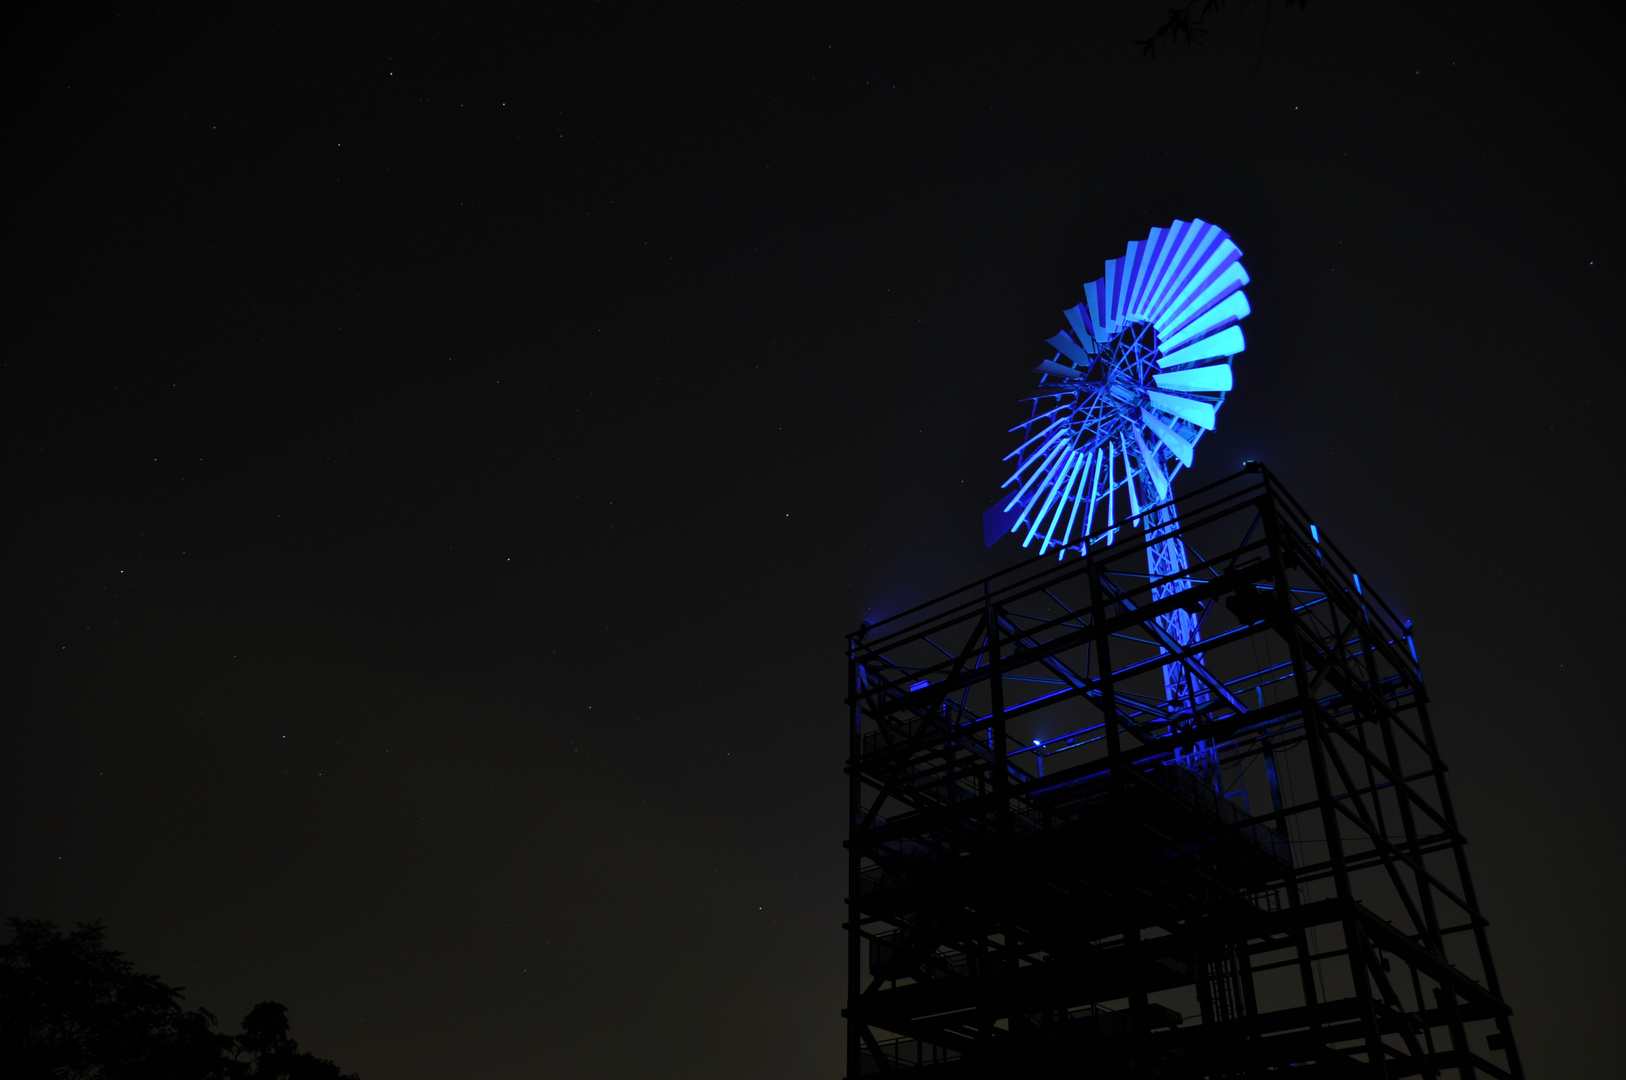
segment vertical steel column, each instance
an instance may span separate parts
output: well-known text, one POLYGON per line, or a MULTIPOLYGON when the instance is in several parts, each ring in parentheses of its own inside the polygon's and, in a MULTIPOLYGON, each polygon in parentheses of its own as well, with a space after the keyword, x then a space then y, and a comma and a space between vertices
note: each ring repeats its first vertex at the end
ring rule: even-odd
MULTIPOLYGON (((1279 832, 1286 838, 1291 836, 1286 804, 1282 794, 1277 761, 1273 744, 1268 736, 1260 739, 1275 823, 1279 832)), ((1304 927, 1296 925, 1290 933, 1297 955, 1297 964, 1300 980, 1300 989, 1305 1007, 1309 1010, 1318 1004, 1319 998, 1316 990, 1307 937, 1304 927)), ((1295 911, 1302 906, 1303 900, 1295 873, 1288 873, 1284 883, 1289 910, 1295 911)))
MULTIPOLYGON (((995 831, 1001 845, 1009 842, 1012 827, 1009 792, 1008 750, 1006 734, 1002 647, 999 634, 999 620, 992 601, 990 585, 984 582, 984 611, 990 687, 990 730, 993 742, 993 790, 997 796, 996 807, 995 831)), ((999 1017, 985 1003, 980 1020, 982 1037, 987 1045, 994 1040, 995 1022, 999 1017)), ((1014 966, 1009 956, 1012 944, 1008 927, 1003 932, 1003 948, 997 957, 989 958, 989 962, 1002 971, 1014 966)), ((1014 1028, 1014 1016, 1006 1020, 1014 1028)))
MULTIPOLYGON (((1289 621, 1289 644, 1295 667, 1295 684, 1302 700, 1306 740, 1332 867, 1332 875, 1340 904, 1346 958, 1352 987, 1360 1007, 1368 1063, 1374 1077, 1390 1077, 1386 1045, 1382 1038, 1367 961, 1371 951, 1365 930, 1356 913, 1357 901, 1347 866, 1337 800, 1334 796, 1328 758, 1337 753, 1330 730, 1336 719, 1323 713, 1309 691, 1308 670, 1296 621, 1289 621)), ((1317 536, 1314 556, 1319 567, 1323 559, 1317 536)), ((1333 609, 1334 642, 1342 641, 1333 609)), ((1282 537, 1281 518, 1277 515, 1275 536, 1282 537)), ((1350 784, 1350 798, 1355 798, 1355 784, 1350 784)), ((1285 576, 1278 589, 1287 590, 1285 576)))
MULTIPOLYGON (((1501 992, 1490 954, 1485 921, 1480 913, 1445 776, 1445 770, 1442 765, 1434 770, 1434 778, 1442 816, 1448 825, 1452 853, 1470 918, 1488 989, 1500 1000, 1501 992)), ((1440 1005, 1447 1014, 1454 1049, 1457 1053, 1460 1075, 1468 1080, 1476 1075, 1470 1056, 1471 1052, 1455 989, 1442 985, 1438 991, 1440 1005)), ((1419 720, 1431 758, 1438 760, 1438 752, 1424 697, 1420 693, 1417 704, 1419 720)), ((1504 1037, 1510 1065, 1515 1066, 1515 1075, 1519 1075, 1517 1054, 1512 1044, 1511 1028, 1505 1017, 1498 1017, 1498 1030, 1504 1037)), ((1439 949, 1443 956, 1443 940, 1439 949)))
MULTIPOLYGON (((1424 922, 1423 930, 1426 944, 1443 962, 1446 953, 1434 897, 1434 889, 1427 872, 1424 849, 1412 802, 1412 794, 1395 735, 1393 714, 1378 693, 1379 682, 1375 653, 1378 644, 1372 630, 1372 619, 1362 605, 1361 638, 1369 687, 1377 698, 1374 706, 1385 762, 1392 776, 1401 826, 1405 840, 1405 849, 1413 864, 1412 878, 1424 922)), ((1421 983, 1416 966, 1411 964, 1412 989, 1420 1010, 1426 1006, 1421 983)), ((1435 1051, 1432 1025, 1423 1025, 1425 1051, 1432 1055, 1435 1051)), ((1412 689, 1418 705, 1422 706, 1424 694, 1419 673, 1412 689)), ((1438 771, 1441 766, 1431 747, 1428 747, 1430 771, 1438 771)), ((1449 1026, 1456 1043, 1460 1023, 1452 1022, 1449 1026)), ((1439 1072, 1430 1068, 1424 1075, 1437 1076, 1439 1072)), ((1376 792, 1375 781, 1368 779, 1376 792)))
MULTIPOLYGON (((1100 673, 1100 705, 1103 715, 1103 729, 1108 749, 1109 804, 1115 814, 1128 816, 1127 772, 1123 756, 1122 735, 1113 674, 1106 592, 1099 564, 1093 552, 1086 556, 1091 605, 1090 623, 1096 630, 1095 641, 1100 673)), ((1149 999, 1140 971, 1143 953, 1140 917, 1135 893, 1132 887, 1125 901, 1123 934, 1126 957, 1127 985, 1133 1039, 1142 1040, 1148 1029, 1149 999)))
POLYGON ((857 1077, 862 1067, 859 1002, 861 978, 861 921, 859 892, 861 853, 859 842, 862 813, 861 788, 862 718, 860 666, 857 657, 858 636, 849 636, 848 684, 852 702, 849 720, 849 752, 848 761, 849 789, 847 951, 848 970, 847 985, 846 1076, 857 1077))
MULTIPOLYGON (((1267 498, 1261 508, 1265 521, 1265 534, 1274 577, 1275 602, 1283 617, 1282 629, 1288 645, 1296 696, 1300 702, 1306 743, 1339 906, 1352 983, 1360 1003, 1367 1054, 1379 1077, 1390 1075, 1365 966, 1355 947, 1363 940, 1354 909, 1355 899, 1347 870, 1338 815, 1327 767, 1324 720, 1311 691, 1307 664, 1295 616, 1292 594, 1288 583, 1284 525, 1273 498, 1267 498)), ((1266 473, 1267 490, 1273 496, 1271 477, 1266 473)))
MULTIPOLYGON (((1006 737, 1002 647, 999 638, 999 623, 992 601, 989 583, 984 582, 984 610, 987 623, 987 649, 991 698, 990 731, 992 735, 995 774, 993 784, 996 791, 1004 791, 1008 786, 1008 750, 1006 737)), ((1001 824, 1008 820, 1008 806, 1001 804, 1001 824)))
MULTIPOLYGON (((1427 750, 1435 766, 1435 782, 1440 801, 1440 810, 1452 833, 1452 850, 1464 894, 1463 899, 1469 904, 1474 920, 1474 933, 1488 989, 1500 1001, 1505 1001, 1491 956, 1485 920, 1480 913, 1476 891, 1473 886, 1451 799, 1427 707, 1426 696, 1419 685, 1416 705, 1427 750)), ((1506 1015, 1497 1017, 1495 1022, 1513 1076, 1522 1078, 1524 1074, 1509 1020, 1506 1015)), ((1415 665, 1418 661, 1412 623, 1408 620, 1404 627, 1408 647, 1415 665)), ((1421 682, 1420 664, 1417 669, 1421 682)))

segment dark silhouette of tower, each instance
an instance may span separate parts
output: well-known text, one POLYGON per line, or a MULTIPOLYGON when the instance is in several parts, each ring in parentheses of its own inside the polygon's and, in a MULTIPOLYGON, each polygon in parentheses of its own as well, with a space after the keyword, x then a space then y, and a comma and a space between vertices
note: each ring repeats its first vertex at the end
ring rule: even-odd
POLYGON ((1077 560, 1034 559, 850 636, 848 1076, 904 1069, 948 1077, 1081 1075, 1109 1077, 1523 1077, 1433 733, 1410 626, 1396 617, 1267 471, 1258 466, 1183 497, 1178 532, 1187 557, 1178 584, 1149 575, 1144 531, 1077 560), (1165 669, 1179 664, 1187 696, 1171 700, 1165 669), (1195 636, 1168 632, 1176 609, 1195 636))

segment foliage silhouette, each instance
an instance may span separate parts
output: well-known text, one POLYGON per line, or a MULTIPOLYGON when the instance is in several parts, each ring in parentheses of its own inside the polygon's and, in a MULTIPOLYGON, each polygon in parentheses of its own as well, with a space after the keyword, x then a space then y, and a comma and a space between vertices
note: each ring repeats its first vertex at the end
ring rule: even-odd
POLYGON ((255 1006, 242 1022, 243 1033, 235 1037, 214 1031, 216 1018, 205 1009, 183 1010, 182 988, 166 986, 154 975, 138 973, 130 962, 104 944, 106 928, 98 921, 65 934, 49 921, 11 918, 12 941, 0 946, 0 1072, 9 1077, 82 1080, 358 1080, 331 1062, 300 1051, 289 1035, 285 1006, 268 1001, 255 1006))
MULTIPOLYGON (((1216 14, 1225 6, 1228 0, 1188 0, 1180 6, 1168 9, 1164 22, 1147 38, 1134 42, 1141 46, 1142 54, 1149 58, 1154 57, 1158 44, 1193 46, 1201 44, 1208 31, 1205 21, 1208 16, 1216 14)), ((1308 0, 1281 0, 1285 7, 1306 7, 1308 0)), ((1269 14, 1276 0, 1264 0, 1267 30, 1269 14)), ((1252 4, 1253 0, 1244 0, 1238 9, 1238 17, 1252 4)))

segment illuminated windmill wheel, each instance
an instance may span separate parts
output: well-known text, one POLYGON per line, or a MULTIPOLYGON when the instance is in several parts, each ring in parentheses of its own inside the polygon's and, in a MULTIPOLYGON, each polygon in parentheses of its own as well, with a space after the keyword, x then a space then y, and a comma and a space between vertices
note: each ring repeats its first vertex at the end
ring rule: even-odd
POLYGON ((1215 426, 1217 412, 1233 382, 1230 359, 1245 348, 1239 321, 1251 310, 1241 287, 1248 282, 1236 244, 1219 228, 1198 220, 1153 230, 1146 240, 1130 243, 1124 256, 1106 263, 1103 277, 1084 286, 1085 301, 1064 312, 1071 327, 1048 340, 1056 354, 1033 370, 1042 375, 1030 418, 1014 428, 1024 440, 1004 460, 1017 459, 1000 501, 984 515, 985 540, 990 544, 1006 533, 1022 533, 1024 548, 1039 540, 1041 553, 1059 547, 1058 558, 1087 551, 1092 542, 1110 544, 1121 526, 1143 526, 1142 509, 1171 499, 1171 480, 1181 468, 1190 467, 1198 439, 1215 426))

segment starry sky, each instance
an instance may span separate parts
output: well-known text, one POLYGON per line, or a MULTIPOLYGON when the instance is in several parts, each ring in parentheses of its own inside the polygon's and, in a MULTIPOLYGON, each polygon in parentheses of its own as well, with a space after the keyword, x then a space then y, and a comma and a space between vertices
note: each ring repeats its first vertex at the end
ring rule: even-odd
POLYGON ((839 1077, 842 1063, 845 632, 1013 561, 979 533, 1034 366, 1085 282, 1150 228, 1200 216, 1234 235, 1254 283, 1237 385, 1185 486, 1264 459, 1399 611, 1413 618, 1492 943, 1531 1076, 1601 1075, 1622 1006, 1620 616, 1621 247, 1618 23, 1606 5, 1440 7, 1382 2, 1227 10, 1202 48, 1140 55, 1167 1, 948 16, 941 6, 725 6, 656 14, 612 3, 558 5, 524 23, 459 12, 359 17, 110 7, 39 14, 11 35, 5 314, 0 909, 13 916, 109 922, 112 943, 233 1024, 257 1000, 282 1000, 301 1045, 373 1080, 442 1077, 839 1077))

